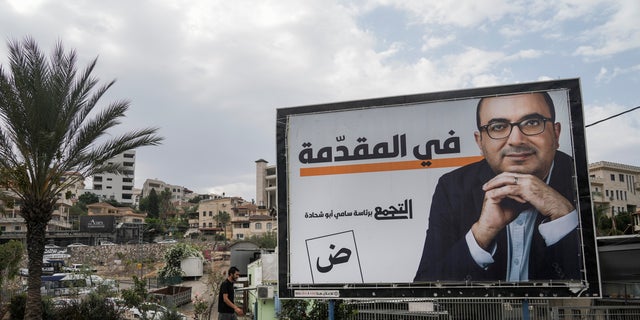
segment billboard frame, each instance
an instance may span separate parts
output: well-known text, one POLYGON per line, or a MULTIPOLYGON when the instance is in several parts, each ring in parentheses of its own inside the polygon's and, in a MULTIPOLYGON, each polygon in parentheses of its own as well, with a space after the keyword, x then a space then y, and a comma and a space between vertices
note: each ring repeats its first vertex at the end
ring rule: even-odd
POLYGON ((582 100, 579 79, 575 78, 488 87, 398 96, 285 108, 278 109, 276 120, 277 160, 278 248, 278 265, 279 297, 284 298, 348 299, 357 298, 408 298, 412 297, 465 298, 473 297, 496 298, 536 297, 555 298, 580 297, 601 298, 601 292, 594 219, 588 173, 588 165, 582 100), (579 214, 582 225, 580 232, 582 239, 584 269, 584 279, 579 282, 562 283, 541 281, 521 282, 517 283, 496 281, 490 283, 484 282, 446 282, 315 284, 290 284, 289 237, 289 178, 287 152, 287 129, 290 116, 306 114, 322 113, 402 105, 471 99, 486 96, 508 95, 513 93, 555 90, 565 88, 568 92, 571 124, 563 129, 570 130, 573 143, 573 153, 577 185, 577 201, 580 209, 579 214))

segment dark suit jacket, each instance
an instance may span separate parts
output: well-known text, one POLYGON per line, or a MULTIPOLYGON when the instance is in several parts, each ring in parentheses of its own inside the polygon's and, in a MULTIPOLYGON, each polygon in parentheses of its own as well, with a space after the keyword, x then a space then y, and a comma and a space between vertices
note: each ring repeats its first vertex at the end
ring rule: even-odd
MULTIPOLYGON (((429 219, 429 224, 422 256, 414 281, 490 281, 506 279, 508 250, 506 228, 501 231, 496 239, 497 248, 493 257, 495 262, 485 269, 479 267, 472 257, 465 240, 465 235, 480 216, 484 195, 482 185, 495 176, 487 162, 482 161, 462 167, 444 175, 440 178, 433 197, 429 219)), ((580 269, 581 263, 579 233, 576 229, 552 246, 547 247, 537 227, 546 218, 539 213, 536 221, 529 260, 529 281, 542 280, 580 279, 580 269)), ((557 151, 549 185, 575 204, 572 174, 572 160, 568 155, 557 151)))

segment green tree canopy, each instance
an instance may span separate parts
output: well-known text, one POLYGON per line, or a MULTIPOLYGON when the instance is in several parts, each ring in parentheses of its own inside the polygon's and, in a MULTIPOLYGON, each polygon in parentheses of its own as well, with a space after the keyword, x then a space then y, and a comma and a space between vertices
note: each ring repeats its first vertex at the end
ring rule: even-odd
POLYGON ((274 232, 269 232, 259 235, 251 235, 247 240, 255 243, 261 248, 270 249, 274 249, 277 245, 277 234, 274 232))
POLYGON ((155 190, 155 189, 152 188, 146 200, 146 208, 148 215, 148 217, 153 218, 159 218, 160 208, 159 200, 160 202, 160 200, 155 190))
POLYGON ((79 202, 81 202, 85 205, 91 204, 99 202, 100 199, 98 195, 94 193, 90 192, 85 192, 87 193, 84 193, 78 197, 79 202))
POLYGON ((125 152, 143 146, 158 145, 163 139, 156 135, 158 128, 146 128, 111 136, 107 132, 120 123, 129 107, 129 102, 122 100, 111 103, 103 108, 98 108, 98 102, 115 81, 101 85, 92 74, 98 59, 93 59, 83 71, 77 71, 77 57, 75 51, 66 52, 61 43, 56 45, 50 57, 46 58, 32 38, 25 38, 24 41, 9 41, 9 71, 0 65, 0 159, 1 183, 16 193, 21 201, 21 214, 27 225, 28 278, 26 312, 25 319, 42 319, 42 300, 40 291, 46 227, 53 213, 59 194, 81 178, 63 179, 67 173, 74 172, 85 177, 101 173, 124 173, 121 164, 109 160, 125 152))
MULTIPOLYGON (((0 288, 2 288, 5 280, 10 280, 18 274, 18 267, 24 253, 24 249, 23 245, 19 241, 12 240, 4 244, 0 244, 0 288)), ((4 301, 1 298, 0 301, 4 301)))

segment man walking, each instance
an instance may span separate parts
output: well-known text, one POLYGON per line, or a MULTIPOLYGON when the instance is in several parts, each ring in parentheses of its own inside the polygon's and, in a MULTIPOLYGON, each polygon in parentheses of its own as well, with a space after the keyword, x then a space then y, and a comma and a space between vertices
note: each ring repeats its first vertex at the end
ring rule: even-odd
POLYGON ((240 308, 234 304, 234 282, 236 282, 240 274, 239 269, 232 265, 228 271, 227 279, 221 284, 220 289, 218 300, 218 306, 219 320, 236 320, 237 318, 236 314, 242 316, 244 311, 240 308))

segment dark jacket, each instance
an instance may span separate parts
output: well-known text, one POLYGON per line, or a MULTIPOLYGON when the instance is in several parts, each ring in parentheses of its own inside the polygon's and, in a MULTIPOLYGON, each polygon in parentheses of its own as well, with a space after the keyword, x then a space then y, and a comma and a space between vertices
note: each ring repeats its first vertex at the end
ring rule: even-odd
MULTIPOLYGON (((501 231, 496 238, 497 249, 493 257, 495 262, 486 269, 480 268, 471 256, 465 238, 466 234, 480 217, 484 196, 482 185, 495 176, 485 159, 481 161, 459 168, 442 176, 439 181, 433 196, 429 219, 429 224, 422 256, 414 281, 493 281, 506 279, 508 250, 506 228, 501 231)), ((545 217, 538 213, 534 230, 529 261, 529 281, 543 280, 580 279, 581 262, 579 234, 576 228, 553 246, 547 247, 537 228, 545 217)), ((573 169, 571 157, 558 151, 556 155, 549 185, 574 204, 573 169)))

